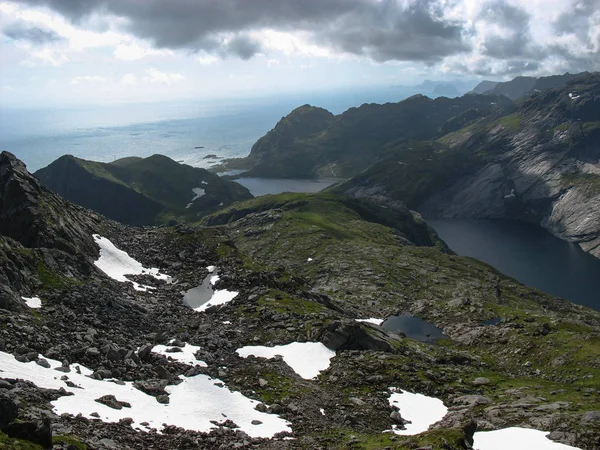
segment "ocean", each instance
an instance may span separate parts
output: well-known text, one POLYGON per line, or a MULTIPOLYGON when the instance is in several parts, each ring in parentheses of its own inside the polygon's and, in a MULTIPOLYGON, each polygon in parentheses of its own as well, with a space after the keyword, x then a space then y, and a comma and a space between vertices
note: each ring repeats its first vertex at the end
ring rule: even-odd
POLYGON ((325 108, 337 115, 350 107, 368 103, 396 102, 416 93, 412 89, 386 87, 379 88, 343 90, 253 98, 118 105, 109 107, 58 109, 8 109, 0 105, 0 150, 10 151, 25 162, 31 173, 46 166, 64 154, 70 154, 85 159, 106 162, 129 156, 145 157, 154 154, 163 154, 177 161, 197 167, 207 168, 221 159, 246 156, 254 143, 294 108, 307 103, 325 108), (219 159, 206 159, 206 155, 217 155, 219 159))

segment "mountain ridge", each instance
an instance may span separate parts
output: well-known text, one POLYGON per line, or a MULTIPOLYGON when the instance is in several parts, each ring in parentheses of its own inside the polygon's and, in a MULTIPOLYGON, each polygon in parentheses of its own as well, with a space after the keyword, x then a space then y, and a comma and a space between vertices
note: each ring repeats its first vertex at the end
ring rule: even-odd
POLYGON ((65 155, 44 168, 35 172, 35 176, 50 188, 71 201, 99 212, 112 219, 134 225, 148 225, 170 221, 193 220, 204 214, 215 210, 221 204, 225 205, 237 200, 247 199, 252 197, 247 189, 236 183, 223 180, 206 170, 180 164, 163 155, 155 155, 145 158, 126 158, 109 163, 88 161, 69 155, 65 155))

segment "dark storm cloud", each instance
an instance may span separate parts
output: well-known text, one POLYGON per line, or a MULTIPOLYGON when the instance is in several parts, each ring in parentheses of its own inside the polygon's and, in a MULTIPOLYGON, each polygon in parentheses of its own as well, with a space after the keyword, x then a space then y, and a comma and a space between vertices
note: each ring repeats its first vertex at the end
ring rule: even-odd
POLYGON ((27 41, 37 45, 40 45, 55 42, 62 40, 60 36, 53 31, 49 30, 45 30, 39 27, 33 27, 24 23, 16 22, 4 27, 1 32, 10 39, 16 40, 27 41))
POLYGON ((524 58, 535 60, 539 60, 545 58, 545 53, 542 48, 533 43, 529 31, 529 27, 531 16, 523 9, 500 1, 496 1, 487 5, 479 17, 489 23, 493 23, 508 32, 506 36, 495 36, 487 37, 482 45, 482 53, 487 56, 494 58, 505 60, 513 60, 524 58))
POLYGON ((316 32, 317 36, 321 36, 330 46, 349 53, 368 56, 379 62, 391 60, 432 61, 469 49, 463 39, 463 29, 460 24, 452 23, 439 19, 441 12, 432 1, 419 1, 404 9, 400 8, 395 1, 391 0, 380 3, 379 8, 366 11, 361 15, 348 15, 340 19, 330 27, 316 32))
POLYGON ((260 51, 259 44, 244 36, 250 31, 266 27, 282 31, 303 30, 312 33, 317 44, 324 44, 349 53, 368 56, 378 61, 393 60, 409 60, 432 61, 468 49, 462 37, 462 25, 443 21, 435 0, 418 0, 405 9, 394 0, 171 0, 91 0, 81 1, 59 0, 16 0, 20 3, 50 7, 75 22, 83 21, 93 12, 108 13, 128 19, 127 30, 137 36, 151 41, 156 48, 164 48, 215 51, 222 55, 235 55, 245 60, 260 51), (217 42, 220 33, 234 33, 236 37, 223 46, 217 42))

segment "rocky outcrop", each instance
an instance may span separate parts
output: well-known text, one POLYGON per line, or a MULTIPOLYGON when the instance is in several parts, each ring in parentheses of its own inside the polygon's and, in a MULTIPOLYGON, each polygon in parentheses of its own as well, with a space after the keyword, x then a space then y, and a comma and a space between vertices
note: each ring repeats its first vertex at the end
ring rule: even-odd
POLYGON ((97 248, 91 235, 100 226, 100 217, 69 203, 46 188, 35 177, 31 176, 22 162, 9 152, 1 152, 0 157, 0 234, 14 239, 29 248, 48 248, 62 250, 70 254, 97 255, 97 248))

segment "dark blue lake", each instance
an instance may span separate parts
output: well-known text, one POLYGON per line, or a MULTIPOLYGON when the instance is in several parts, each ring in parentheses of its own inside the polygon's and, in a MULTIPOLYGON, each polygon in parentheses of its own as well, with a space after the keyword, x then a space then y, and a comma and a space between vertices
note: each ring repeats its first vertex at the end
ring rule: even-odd
POLYGON ((551 294, 600 311, 600 260, 582 251, 578 246, 559 239, 540 227, 534 225, 507 220, 486 220, 442 219, 427 221, 455 253, 462 256, 470 256, 485 262, 523 283, 551 294))

